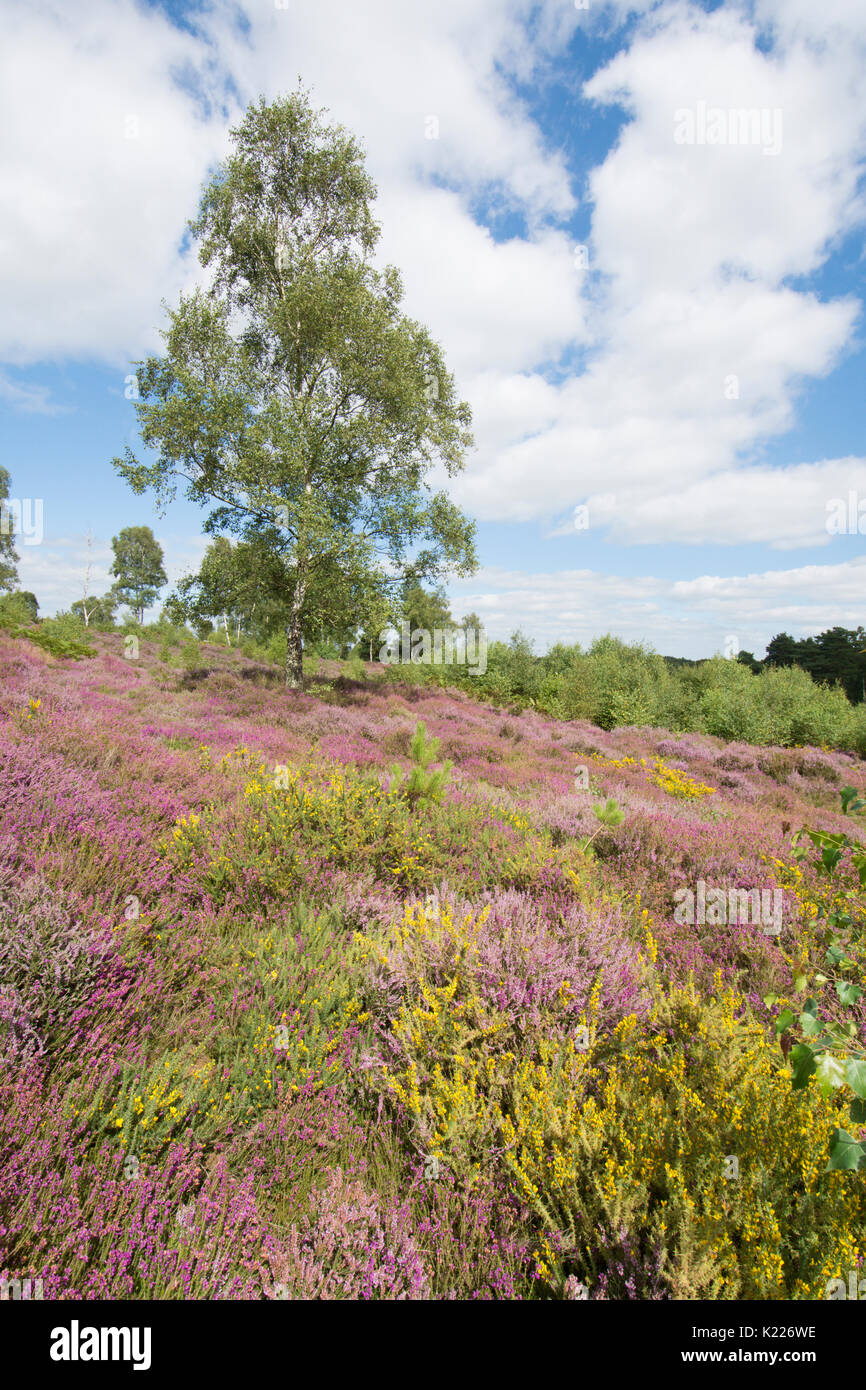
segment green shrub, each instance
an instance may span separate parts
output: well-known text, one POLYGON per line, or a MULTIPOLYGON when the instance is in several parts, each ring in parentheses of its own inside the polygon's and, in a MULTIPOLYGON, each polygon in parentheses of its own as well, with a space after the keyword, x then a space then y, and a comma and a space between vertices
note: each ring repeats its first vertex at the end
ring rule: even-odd
POLYGON ((741 997, 721 989, 715 999, 702 1000, 693 988, 657 987, 652 1033, 641 1032, 631 1016, 588 1055, 567 1049, 515 1067, 503 1135, 514 1180, 551 1238, 541 1246, 540 1274, 560 1293, 567 1277, 585 1282, 594 1297, 693 1299, 820 1299, 839 1269, 855 1268, 866 1211, 866 1191, 846 1173, 826 1173, 828 1129, 847 1116, 843 1100, 822 1095, 815 1085, 794 1093, 782 1052, 749 1017, 741 997))
POLYGON ((5 628, 19 627, 35 622, 38 616, 38 608, 31 594, 22 592, 0 595, 0 627, 5 628))
POLYGON ((75 660, 97 656, 96 649, 71 637, 65 636, 62 631, 51 628, 47 623, 38 628, 20 628, 11 630, 11 636, 22 637, 57 657, 75 660))

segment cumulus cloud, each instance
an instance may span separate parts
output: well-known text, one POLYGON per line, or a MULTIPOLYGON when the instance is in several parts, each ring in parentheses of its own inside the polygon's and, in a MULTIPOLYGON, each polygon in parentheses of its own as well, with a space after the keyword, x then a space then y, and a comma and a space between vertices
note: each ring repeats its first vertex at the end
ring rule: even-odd
POLYGON ((609 631, 627 641, 645 641, 667 656, 705 657, 734 648, 762 653, 770 637, 783 629, 796 636, 815 634, 837 624, 854 628, 862 621, 862 595, 866 578, 866 556, 845 562, 735 576, 702 575, 685 581, 647 575, 614 577, 587 569, 529 574, 490 567, 471 579, 451 586, 452 611, 459 616, 474 610, 483 621, 490 637, 506 641, 518 627, 532 639, 539 653, 556 641, 579 642, 584 646, 609 631))
POLYGON ((100 0, 74 7, 52 0, 33 5, 13 0, 4 7, 4 41, 0 50, 0 122, 5 133, 0 154, 0 294, 4 307, 0 332, 0 359, 17 365, 57 359, 94 359, 115 364, 159 345, 160 299, 171 299, 194 271, 180 249, 186 219, 194 212, 205 169, 227 148, 224 109, 202 107, 199 94, 219 102, 224 86, 211 69, 212 53, 201 40, 172 26, 159 11, 145 11, 128 0, 100 0))
MULTIPOLYGON (((589 176, 592 217, 590 271, 596 276, 596 294, 575 320, 576 337, 594 345, 586 370, 549 391, 521 391, 527 407, 510 441, 482 434, 479 459, 457 486, 458 498, 488 520, 527 520, 556 514, 591 494, 600 475, 608 490, 646 496, 646 508, 664 516, 671 497, 684 495, 700 507, 703 481, 721 473, 750 489, 744 464, 759 445, 792 427, 803 380, 827 375, 853 343, 861 306, 851 295, 827 301, 789 283, 792 276, 807 276, 824 264, 838 240, 864 217, 857 183, 866 147, 866 81, 856 56, 839 36, 819 50, 791 38, 784 49, 767 53, 756 47, 756 28, 736 10, 703 11, 683 5, 655 9, 627 46, 585 84, 584 96, 603 107, 622 107, 629 117, 615 146, 589 176), (779 115, 781 138, 777 152, 765 153, 765 144, 685 145, 676 142, 677 114, 702 107, 726 112, 753 109, 779 115)), ((640 529, 620 524, 616 539, 640 540, 640 529)), ((699 513, 679 530, 699 536, 704 528, 699 513)), ((496 394, 488 373, 481 396, 482 406, 496 394)), ((805 512, 794 529, 809 530, 805 512)), ((742 539, 735 525, 723 539, 742 539)), ((785 545, 783 533, 765 538, 785 545)))
POLYGON ((609 539, 631 545, 675 543, 694 546, 763 543, 776 550, 825 546, 839 534, 866 534, 866 458, 852 457, 780 467, 755 467, 722 471, 667 493, 656 486, 590 494, 581 508, 554 529, 552 535, 566 536, 578 529, 605 528, 609 539))

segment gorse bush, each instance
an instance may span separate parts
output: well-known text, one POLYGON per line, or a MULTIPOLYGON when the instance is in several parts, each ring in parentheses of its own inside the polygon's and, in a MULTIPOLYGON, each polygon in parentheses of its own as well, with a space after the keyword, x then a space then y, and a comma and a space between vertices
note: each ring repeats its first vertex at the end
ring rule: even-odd
POLYGON ((792 1092, 783 1057, 733 993, 719 988, 716 999, 702 1000, 693 989, 657 989, 646 1030, 627 1018, 587 1056, 560 1050, 522 1067, 515 1077, 505 1130, 514 1177, 554 1239, 541 1272, 555 1286, 571 1273, 597 1291, 603 1278, 607 1297, 657 1297, 659 1285, 673 1298, 784 1299, 821 1297, 828 1280, 856 1263, 866 1210, 866 1193, 841 1174, 826 1174, 827 1125, 843 1111, 814 1087, 802 1094, 792 1092), (610 1278, 629 1250, 636 1258, 625 1277, 610 1278), (606 1236, 599 1247, 594 1236, 599 1228, 606 1236))
MULTIPOLYGON (((560 874, 581 856, 577 844, 555 851, 549 834, 524 835, 530 825, 524 818, 502 808, 441 799, 448 765, 432 771, 417 763, 404 783, 392 773, 385 787, 378 777, 348 766, 325 777, 280 764, 269 774, 263 763, 249 759, 254 776, 244 789, 245 810, 230 818, 213 805, 180 818, 160 848, 163 855, 187 876, 193 898, 205 893, 217 905, 231 900, 257 910, 282 900, 313 875, 337 868, 369 873, 379 882, 408 889, 434 885, 451 872, 468 872, 477 883, 520 886, 536 879, 546 864, 560 874)), ((416 732, 415 746, 430 763, 431 746, 416 732)))

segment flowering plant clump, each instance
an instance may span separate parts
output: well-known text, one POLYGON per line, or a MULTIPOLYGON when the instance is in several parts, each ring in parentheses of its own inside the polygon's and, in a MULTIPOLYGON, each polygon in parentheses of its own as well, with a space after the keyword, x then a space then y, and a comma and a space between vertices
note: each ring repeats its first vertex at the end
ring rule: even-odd
POLYGON ((649 689, 597 694, 599 724, 551 717, 575 711, 562 693, 540 691, 535 708, 500 712, 436 680, 324 663, 289 701, 265 663, 203 641, 192 673, 159 658, 184 638, 161 630, 128 661, 118 633, 94 633, 91 660, 58 662, 30 642, 0 634, 0 1279, 43 1279, 45 1297, 65 1299, 814 1299, 866 1259, 862 1171, 866 1129, 862 762, 764 719, 775 746, 752 746, 735 700, 720 701, 703 734, 644 728, 649 689), (699 886, 743 898, 778 895, 780 928, 677 909, 699 886))
POLYGON ((685 799, 694 799, 713 794, 716 789, 691 778, 684 771, 668 765, 661 759, 655 759, 653 783, 672 796, 685 799))
POLYGON ((269 1257, 277 1296, 310 1299, 423 1299, 430 1296, 430 1279, 412 1236, 410 1211, 407 1205, 385 1205, 375 1192, 367 1192, 358 1180, 349 1178, 339 1167, 331 1171, 300 1223, 291 1230, 284 1250, 269 1257))

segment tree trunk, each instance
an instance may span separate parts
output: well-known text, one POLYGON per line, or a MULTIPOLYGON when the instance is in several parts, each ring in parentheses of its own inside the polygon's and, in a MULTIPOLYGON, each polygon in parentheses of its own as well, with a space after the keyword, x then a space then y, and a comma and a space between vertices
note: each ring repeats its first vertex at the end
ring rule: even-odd
POLYGON ((301 620, 306 589, 306 580, 299 578, 293 596, 289 620, 286 629, 287 644, 285 678, 286 686, 295 689, 303 689, 303 645, 301 620))

